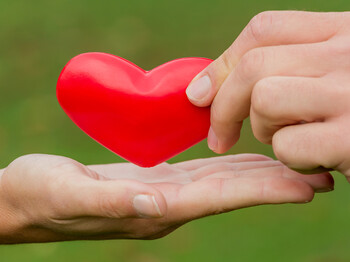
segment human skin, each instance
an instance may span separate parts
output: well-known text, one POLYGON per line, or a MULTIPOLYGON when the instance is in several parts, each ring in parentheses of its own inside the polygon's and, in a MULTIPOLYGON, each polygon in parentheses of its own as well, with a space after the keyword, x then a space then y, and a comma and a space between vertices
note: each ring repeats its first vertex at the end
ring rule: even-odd
POLYGON ((262 155, 247 154, 194 160, 170 165, 165 163, 153 168, 146 169, 127 163, 86 166, 71 159, 59 156, 34 154, 23 156, 15 160, 7 167, 0 171, 0 240, 2 244, 75 240, 120 239, 153 239, 163 237, 182 225, 192 220, 211 215, 251 206, 266 204, 293 203, 303 203, 311 201, 315 192, 325 192, 333 189, 333 177, 328 173, 306 176, 293 171, 278 162, 262 155))
POLYGON ((290 168, 307 173, 313 173, 331 169, 338 170, 349 178, 350 174, 350 103, 350 12, 324 13, 289 11, 267 11, 255 16, 229 48, 193 80, 187 90, 187 95, 192 103, 201 107, 211 105, 211 126, 208 136, 208 145, 215 152, 224 153, 238 141, 243 120, 250 116, 251 125, 256 138, 263 143, 272 144, 276 157, 290 168))

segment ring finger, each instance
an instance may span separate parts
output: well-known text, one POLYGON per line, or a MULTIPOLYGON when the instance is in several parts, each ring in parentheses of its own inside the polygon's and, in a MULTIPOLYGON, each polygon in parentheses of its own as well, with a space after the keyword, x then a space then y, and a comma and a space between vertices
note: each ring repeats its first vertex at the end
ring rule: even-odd
POLYGON ((274 133, 285 126, 304 123, 318 122, 322 122, 329 118, 338 114, 342 107, 337 103, 332 102, 338 100, 340 90, 334 90, 338 87, 329 80, 324 78, 288 77, 279 77, 266 78, 258 82, 253 89, 251 102, 250 117, 252 127, 255 137, 260 141, 264 143, 271 144, 274 133))

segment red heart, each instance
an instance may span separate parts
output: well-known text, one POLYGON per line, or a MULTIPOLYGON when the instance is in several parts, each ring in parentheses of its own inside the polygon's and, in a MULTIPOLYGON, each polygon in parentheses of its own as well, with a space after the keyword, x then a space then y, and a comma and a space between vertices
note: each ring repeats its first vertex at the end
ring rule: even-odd
POLYGON ((185 90, 192 78, 213 61, 205 58, 182 58, 168 62, 150 71, 146 71, 122 58, 104 53, 86 53, 77 56, 70 60, 60 74, 57 85, 57 97, 60 104, 69 117, 87 134, 101 144, 122 157, 140 166, 149 167, 156 165, 183 151, 202 140, 206 137, 210 123, 210 115, 209 108, 199 108, 192 105, 186 97, 185 90))

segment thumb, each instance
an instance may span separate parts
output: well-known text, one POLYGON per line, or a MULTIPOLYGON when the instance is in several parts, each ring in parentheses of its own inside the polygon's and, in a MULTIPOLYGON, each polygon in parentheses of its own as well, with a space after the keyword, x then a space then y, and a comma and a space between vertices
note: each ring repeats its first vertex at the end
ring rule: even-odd
POLYGON ((204 107, 209 106, 212 102, 218 91, 220 87, 224 81, 233 69, 236 63, 234 57, 231 57, 230 53, 228 49, 219 57, 215 60, 195 77, 191 82, 187 88, 186 91, 187 96, 191 103, 195 105, 200 107, 204 107))
POLYGON ((113 218, 158 218, 164 216, 167 211, 167 205, 164 196, 156 189, 146 184, 137 181, 125 180, 110 180, 106 181, 93 181, 84 185, 80 185, 71 192, 72 200, 70 205, 70 215, 75 216, 93 216, 113 218))

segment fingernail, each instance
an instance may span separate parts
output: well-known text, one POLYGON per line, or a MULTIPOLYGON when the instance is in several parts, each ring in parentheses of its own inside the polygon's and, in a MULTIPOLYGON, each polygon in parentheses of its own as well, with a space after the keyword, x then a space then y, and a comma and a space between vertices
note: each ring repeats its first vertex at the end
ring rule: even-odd
POLYGON ((316 189, 315 192, 318 193, 322 193, 329 192, 334 190, 334 188, 330 187, 328 188, 324 188, 316 189))
POLYGON ((163 215, 162 214, 154 196, 153 195, 139 194, 141 195, 136 195, 133 200, 133 205, 136 211, 139 215, 140 217, 147 218, 155 218, 160 217, 163 215))
POLYGON ((218 139, 213 130, 212 127, 210 127, 208 135, 208 147, 213 151, 215 151, 217 149, 218 145, 218 139))
POLYGON ((206 75, 196 80, 189 85, 186 90, 186 93, 189 99, 195 101, 199 101, 203 99, 207 96, 211 89, 212 84, 210 79, 209 76, 206 75))

